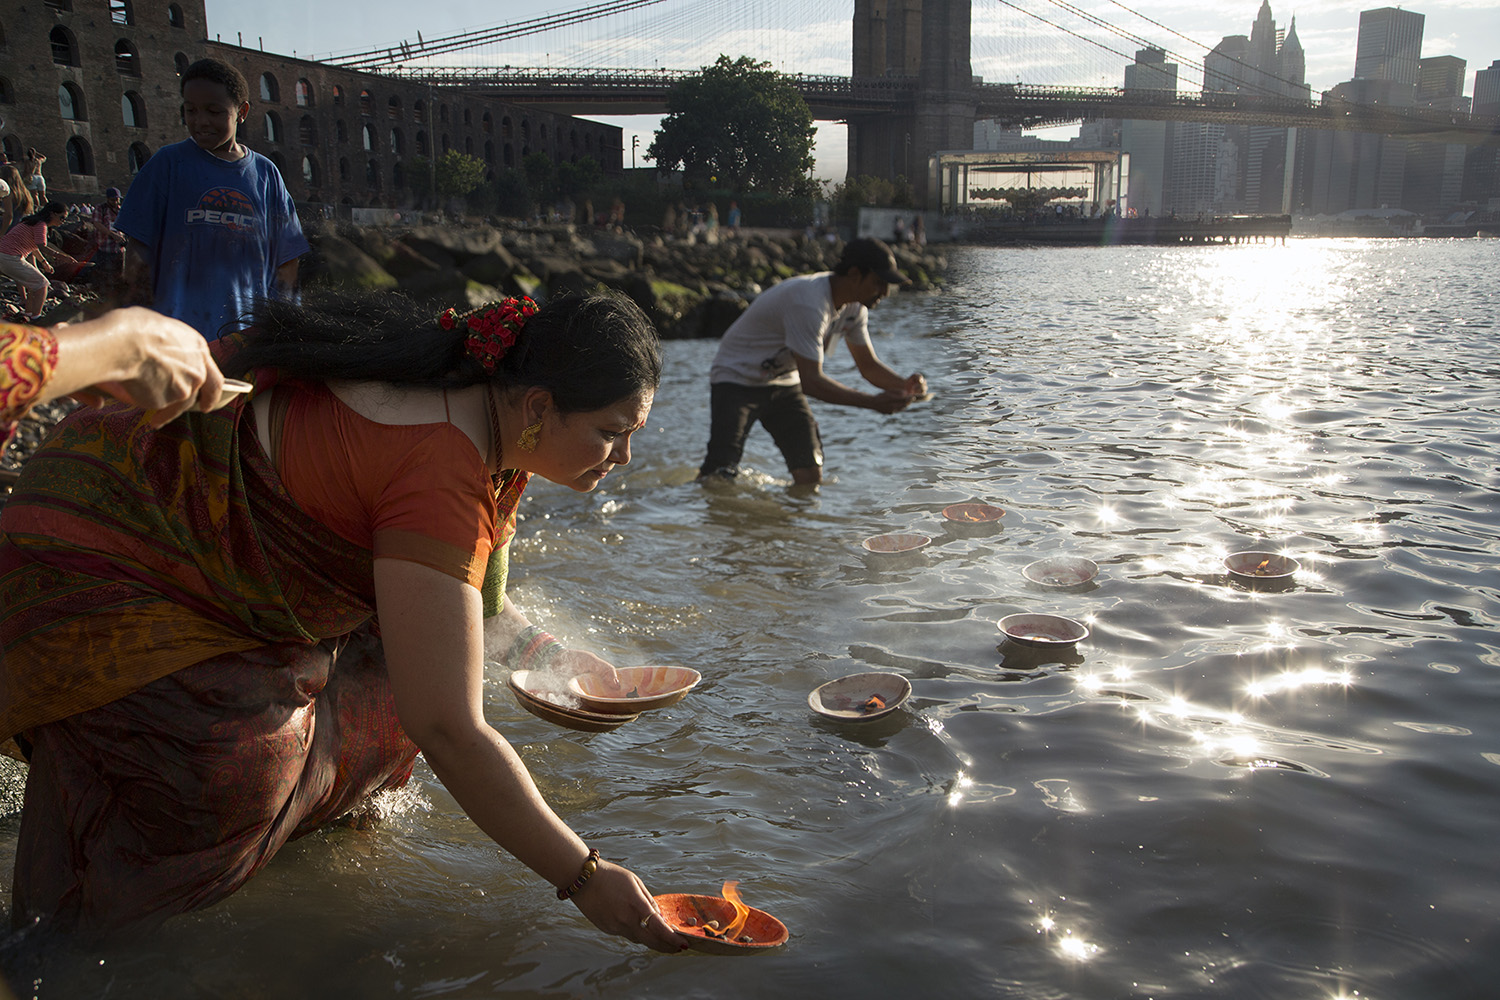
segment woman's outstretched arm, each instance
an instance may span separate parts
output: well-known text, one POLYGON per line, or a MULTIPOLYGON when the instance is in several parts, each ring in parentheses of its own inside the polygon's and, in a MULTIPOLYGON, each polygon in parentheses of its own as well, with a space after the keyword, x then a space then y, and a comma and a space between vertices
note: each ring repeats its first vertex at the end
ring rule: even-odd
MULTIPOLYGON (((394 559, 375 560, 376 604, 397 713, 408 735, 423 752, 437 776, 469 816, 493 840, 553 886, 566 887, 578 877, 589 856, 589 847, 548 806, 516 752, 483 717, 483 626, 479 591, 455 578, 418 564, 394 559)), ((595 873, 572 898, 584 915, 602 930, 665 952, 679 952, 687 941, 664 922, 642 880, 621 866, 601 860, 595 873)))

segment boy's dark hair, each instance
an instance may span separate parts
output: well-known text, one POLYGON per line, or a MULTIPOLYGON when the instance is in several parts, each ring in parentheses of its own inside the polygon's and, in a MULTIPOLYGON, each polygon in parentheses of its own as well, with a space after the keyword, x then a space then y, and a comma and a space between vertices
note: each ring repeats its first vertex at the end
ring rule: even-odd
POLYGON ((222 85, 236 107, 249 101, 249 87, 245 78, 238 69, 221 60, 212 58, 205 58, 192 63, 181 75, 179 93, 183 92, 187 83, 193 80, 201 79, 222 85))

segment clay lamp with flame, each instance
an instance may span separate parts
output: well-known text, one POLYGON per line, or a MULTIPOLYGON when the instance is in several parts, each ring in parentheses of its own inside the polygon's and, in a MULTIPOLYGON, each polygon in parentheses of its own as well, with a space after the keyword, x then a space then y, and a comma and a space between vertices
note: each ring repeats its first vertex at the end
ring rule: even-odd
POLYGON ((662 894, 654 897, 663 918, 677 931, 688 937, 694 950, 717 954, 743 954, 780 947, 789 939, 789 931, 783 923, 768 913, 745 904, 738 893, 738 880, 723 882, 722 897, 692 894, 662 894))
POLYGON ((1224 558, 1223 563, 1231 578, 1243 584, 1271 588, 1291 584, 1293 575, 1301 568, 1297 560, 1284 554, 1253 550, 1232 553, 1224 558))
POLYGON ((825 683, 812 691, 808 697, 809 708, 820 715, 843 722, 869 721, 886 715, 900 707, 909 697, 912 690, 910 682, 902 675, 884 672, 870 672, 850 675, 825 683))

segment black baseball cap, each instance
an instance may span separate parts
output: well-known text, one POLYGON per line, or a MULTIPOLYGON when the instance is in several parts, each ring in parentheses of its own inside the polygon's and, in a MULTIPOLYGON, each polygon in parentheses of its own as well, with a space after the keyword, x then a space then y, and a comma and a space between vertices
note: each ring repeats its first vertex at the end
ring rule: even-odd
POLYGON ((874 237, 862 237, 847 243, 835 272, 846 273, 849 268, 857 268, 863 272, 875 274, 890 284, 905 285, 910 284, 910 279, 898 269, 894 254, 886 243, 874 237))

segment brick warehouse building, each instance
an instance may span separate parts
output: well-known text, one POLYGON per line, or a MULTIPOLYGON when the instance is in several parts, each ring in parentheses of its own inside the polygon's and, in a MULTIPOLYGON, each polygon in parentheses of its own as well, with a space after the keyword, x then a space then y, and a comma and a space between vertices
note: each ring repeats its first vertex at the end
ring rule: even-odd
POLYGON ((519 166, 527 153, 541 151, 557 162, 593 157, 607 175, 623 171, 622 130, 615 126, 486 99, 451 88, 356 71, 209 40, 203 0, 13 0, 0 9, 0 136, 7 159, 18 166, 29 146, 44 152, 48 191, 64 200, 96 200, 106 186, 126 187, 142 163, 159 147, 187 138, 180 120, 178 74, 191 62, 211 55, 239 68, 250 85, 251 111, 239 132, 241 142, 276 162, 295 200, 347 205, 401 207, 412 202, 408 173, 412 160, 456 149, 485 161, 492 174, 519 166))

